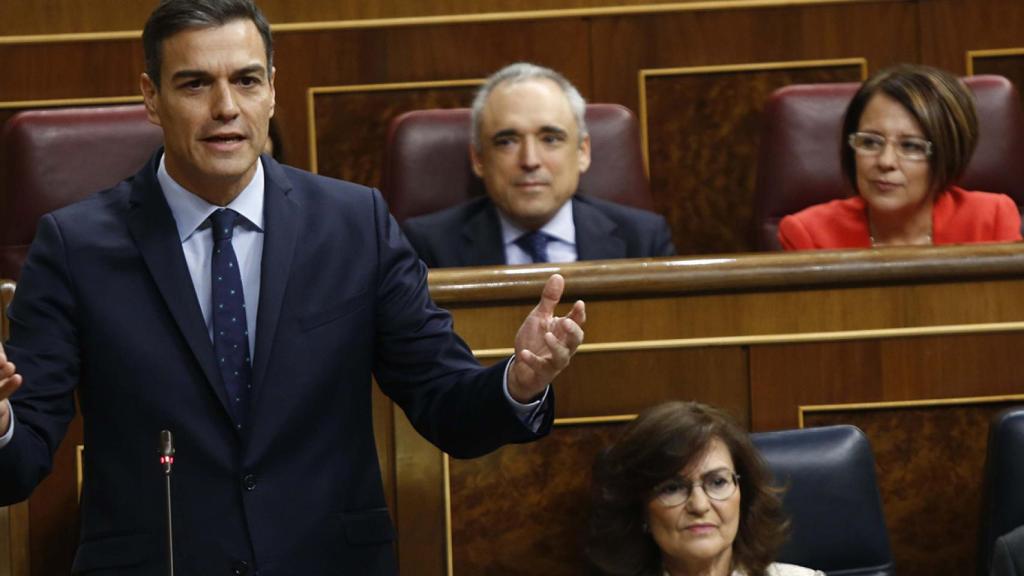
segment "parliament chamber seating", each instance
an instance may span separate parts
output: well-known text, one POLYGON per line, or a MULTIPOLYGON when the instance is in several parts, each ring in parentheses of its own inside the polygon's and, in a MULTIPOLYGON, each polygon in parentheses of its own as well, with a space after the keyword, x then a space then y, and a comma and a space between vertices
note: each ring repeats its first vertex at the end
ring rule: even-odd
POLYGON ((0 131, 0 278, 17 279, 40 216, 113 185, 136 172, 163 141, 160 128, 148 122, 144 105, 29 110, 10 117, 0 131))
MULTIPOLYGON (((840 134, 846 107, 859 87, 859 83, 788 85, 774 92, 765 104, 755 190, 755 229, 757 247, 762 250, 781 250, 777 237, 778 223, 783 217, 813 205, 852 195, 852 191, 842 176, 840 165, 840 146, 845 145, 845 138, 840 134)), ((964 77, 965 84, 975 93, 979 124, 978 146, 960 184, 966 189, 1005 193, 1013 198, 1019 208, 1024 206, 1024 124, 1017 90, 1005 77, 989 75, 964 77)))
MULTIPOLYGON (((471 116, 469 108, 418 110, 400 115, 392 121, 388 134, 382 191, 392 213, 398 221, 448 208, 485 193, 482 181, 473 173, 469 156, 471 116)), ((586 119, 591 139, 592 162, 588 171, 581 176, 579 190, 584 193, 623 204, 649 210, 654 206, 645 172, 636 117, 628 108, 614 104, 587 104, 586 119)))
POLYGON ((990 423, 985 471, 983 512, 980 525, 979 562, 979 574, 988 574, 994 542, 997 538, 1024 524, 1024 407, 1018 406, 1001 412, 993 417, 990 423))
POLYGON ((814 428, 755 433, 752 438, 772 472, 777 485, 784 489, 783 505, 791 521, 791 535, 778 556, 779 561, 820 569, 831 576, 892 576, 895 571, 875 470, 875 462, 870 444, 862 431, 853 426, 842 425, 814 428))

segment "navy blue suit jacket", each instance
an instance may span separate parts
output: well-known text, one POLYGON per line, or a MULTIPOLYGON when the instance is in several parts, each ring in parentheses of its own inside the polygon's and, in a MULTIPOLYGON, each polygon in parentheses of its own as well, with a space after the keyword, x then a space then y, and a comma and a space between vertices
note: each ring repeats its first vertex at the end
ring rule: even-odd
MULTIPOLYGON (((483 196, 445 210, 406 220, 402 226, 407 237, 422 259, 429 267, 457 267, 507 264, 497 210, 489 197, 483 196)), ((594 260, 670 256, 675 255, 670 230, 664 218, 656 214, 589 196, 575 195, 572 200, 578 260, 594 260)))
MULTIPOLYGON (((74 570, 98 574, 165 574, 163 480, 157 457, 159 430, 174 431, 177 451, 173 482, 176 568, 180 574, 225 574, 245 565, 264 576, 280 574, 394 574, 393 528, 386 509, 372 430, 371 373, 425 437, 455 457, 470 457, 537 436, 521 424, 504 396, 501 385, 504 362, 483 370, 453 331, 450 316, 429 300, 426 270, 404 240, 377 191, 282 166, 266 157, 265 234, 248 431, 237 432, 232 426, 211 343, 187 268, 173 218, 156 180, 157 154, 139 173, 110 190, 42 217, 10 311, 11 338, 6 351, 25 381, 12 400, 16 421, 12 442, 0 451, 0 498, 5 504, 25 498, 50 469, 52 456, 75 412, 74 394, 77 389, 84 426, 84 483, 81 504, 82 530, 74 570)), ((553 407, 548 405, 542 434, 549 429, 553 407)))

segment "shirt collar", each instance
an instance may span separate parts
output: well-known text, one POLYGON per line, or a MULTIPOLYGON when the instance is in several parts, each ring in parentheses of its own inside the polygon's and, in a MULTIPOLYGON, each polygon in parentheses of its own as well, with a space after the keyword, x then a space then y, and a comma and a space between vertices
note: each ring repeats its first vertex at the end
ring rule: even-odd
MULTIPOLYGON (((552 238, 573 246, 576 246, 575 226, 572 209, 572 199, 562 205, 552 218, 539 230, 552 238)), ((521 236, 529 231, 516 225, 503 214, 501 210, 497 210, 501 225, 503 242, 506 246, 512 243, 521 236)))
MULTIPOLYGON (((184 242, 207 221, 210 215, 221 207, 210 203, 189 191, 175 181, 166 170, 164 155, 161 156, 157 173, 157 178, 175 221, 179 234, 180 241, 184 242)), ((261 158, 256 165, 256 170, 252 179, 233 201, 226 206, 237 212, 259 232, 263 232, 264 220, 263 210, 265 187, 264 171, 261 158)))

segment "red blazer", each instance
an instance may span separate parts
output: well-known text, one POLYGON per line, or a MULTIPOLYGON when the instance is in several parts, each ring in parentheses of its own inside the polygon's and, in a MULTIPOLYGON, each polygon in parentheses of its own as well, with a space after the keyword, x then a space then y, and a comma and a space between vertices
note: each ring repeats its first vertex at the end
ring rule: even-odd
MULTIPOLYGON (((932 235, 934 245, 1010 241, 1021 240, 1021 221, 1020 214, 1013 200, 1004 194, 966 191, 954 185, 935 198, 932 214, 932 235)), ((859 195, 812 206, 781 220, 778 232, 779 241, 786 250, 857 248, 871 248, 871 242, 865 202, 859 195)))

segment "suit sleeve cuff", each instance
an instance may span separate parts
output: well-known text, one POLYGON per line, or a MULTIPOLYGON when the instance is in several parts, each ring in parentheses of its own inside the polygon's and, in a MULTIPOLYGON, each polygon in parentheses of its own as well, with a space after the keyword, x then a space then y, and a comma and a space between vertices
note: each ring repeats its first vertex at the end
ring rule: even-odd
POLYGON ((548 404, 547 400, 551 388, 549 384, 539 398, 532 402, 525 404, 519 402, 511 396, 508 387, 508 374, 511 367, 515 360, 514 356, 507 364, 504 372, 502 384, 505 397, 515 414, 522 424, 536 434, 539 433, 545 419, 548 404))
POLYGON ((13 437, 15 421, 15 416, 13 408, 7 399, 3 401, 8 403, 8 408, 10 416, 8 429, 0 438, 0 449, 1 449, 9 444, 13 437))

